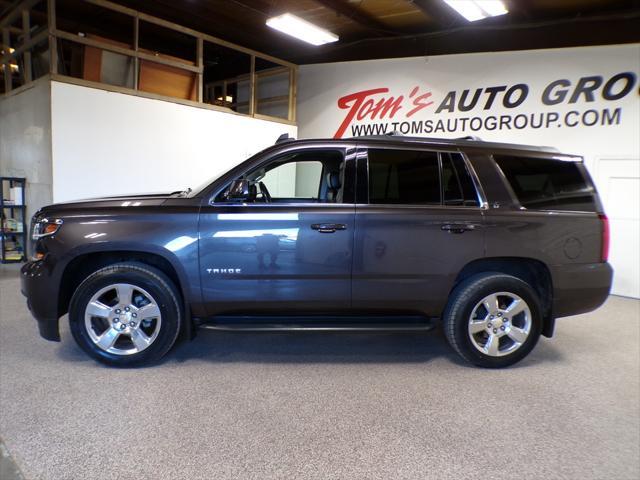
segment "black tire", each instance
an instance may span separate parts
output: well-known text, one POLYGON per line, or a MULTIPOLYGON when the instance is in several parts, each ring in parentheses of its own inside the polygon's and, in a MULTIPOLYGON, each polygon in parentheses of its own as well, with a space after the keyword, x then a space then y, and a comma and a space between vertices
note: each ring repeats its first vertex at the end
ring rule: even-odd
POLYGON ((475 275, 465 280, 455 288, 451 295, 443 316, 443 326, 446 338, 455 351, 467 361, 477 366, 491 368, 501 368, 515 364, 529 354, 536 344, 540 336, 543 323, 539 297, 531 286, 519 278, 496 272, 488 272, 475 275), (474 346, 469 331, 469 324, 471 316, 476 305, 487 296, 499 292, 511 292, 522 298, 527 304, 531 313, 531 327, 527 338, 516 350, 503 356, 492 356, 484 353, 474 346))
POLYGON ((122 262, 105 267, 88 276, 77 288, 71 300, 69 310, 69 319, 71 332, 78 345, 89 355, 100 362, 111 366, 126 367, 138 366, 156 362, 166 354, 174 344, 180 331, 182 319, 182 312, 179 294, 175 286, 167 276, 160 271, 145 264, 130 262, 122 262), (108 286, 120 283, 127 283, 143 289, 153 296, 160 311, 162 319, 157 336, 153 342, 145 349, 136 353, 124 355, 111 353, 98 347, 91 338, 87 329, 84 318, 86 308, 93 295, 108 286))

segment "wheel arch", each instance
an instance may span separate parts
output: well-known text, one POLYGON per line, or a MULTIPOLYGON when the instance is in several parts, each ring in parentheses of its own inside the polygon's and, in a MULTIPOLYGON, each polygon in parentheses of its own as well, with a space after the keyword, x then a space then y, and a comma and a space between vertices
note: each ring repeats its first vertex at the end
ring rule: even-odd
POLYGON ((171 260, 161 253, 129 248, 108 250, 85 251, 74 256, 66 265, 62 273, 58 298, 58 318, 67 313, 73 294, 82 281, 90 274, 102 268, 116 263, 129 262, 135 262, 153 267, 165 274, 174 284, 177 288, 182 308, 184 322, 182 326, 182 333, 189 339, 193 337, 194 331, 192 323, 191 310, 186 289, 187 285, 185 275, 180 266, 176 266, 175 261, 171 260))
POLYGON ((544 262, 536 259, 525 257, 490 257, 475 260, 466 264, 458 274, 451 290, 452 291, 464 280, 474 275, 485 272, 497 272, 513 276, 527 282, 538 293, 543 311, 543 326, 542 335, 550 338, 553 334, 555 320, 552 309, 553 301, 553 283, 550 270, 544 262))

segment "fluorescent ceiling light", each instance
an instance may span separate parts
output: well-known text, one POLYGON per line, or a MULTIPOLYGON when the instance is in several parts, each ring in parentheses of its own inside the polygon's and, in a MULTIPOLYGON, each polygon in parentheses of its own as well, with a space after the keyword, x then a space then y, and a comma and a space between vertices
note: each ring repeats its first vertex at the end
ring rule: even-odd
POLYGON ((338 36, 307 21, 290 13, 284 14, 270 18, 266 21, 266 25, 281 32, 317 46, 340 40, 338 36))
POLYGON ((468 21, 475 21, 490 17, 502 15, 508 13, 508 11, 502 0, 444 0, 448 5, 454 9, 468 21))

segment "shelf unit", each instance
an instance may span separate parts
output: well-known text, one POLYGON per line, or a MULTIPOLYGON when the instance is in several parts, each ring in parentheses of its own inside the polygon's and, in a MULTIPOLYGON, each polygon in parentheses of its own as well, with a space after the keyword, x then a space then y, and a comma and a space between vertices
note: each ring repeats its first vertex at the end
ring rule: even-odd
POLYGON ((18 263, 26 260, 27 238, 28 228, 27 230, 25 195, 26 179, 15 177, 0 177, 0 263, 18 263), (17 199, 12 197, 12 189, 21 188, 17 199))

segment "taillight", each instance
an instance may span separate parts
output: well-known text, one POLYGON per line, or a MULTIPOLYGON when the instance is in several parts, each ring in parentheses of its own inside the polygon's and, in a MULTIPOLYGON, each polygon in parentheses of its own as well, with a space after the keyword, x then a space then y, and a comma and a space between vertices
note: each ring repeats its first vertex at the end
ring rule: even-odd
POLYGON ((610 228, 609 221, 608 217, 604 214, 600 214, 599 217, 602 227, 602 234, 601 261, 604 262, 608 261, 610 242, 610 228))

